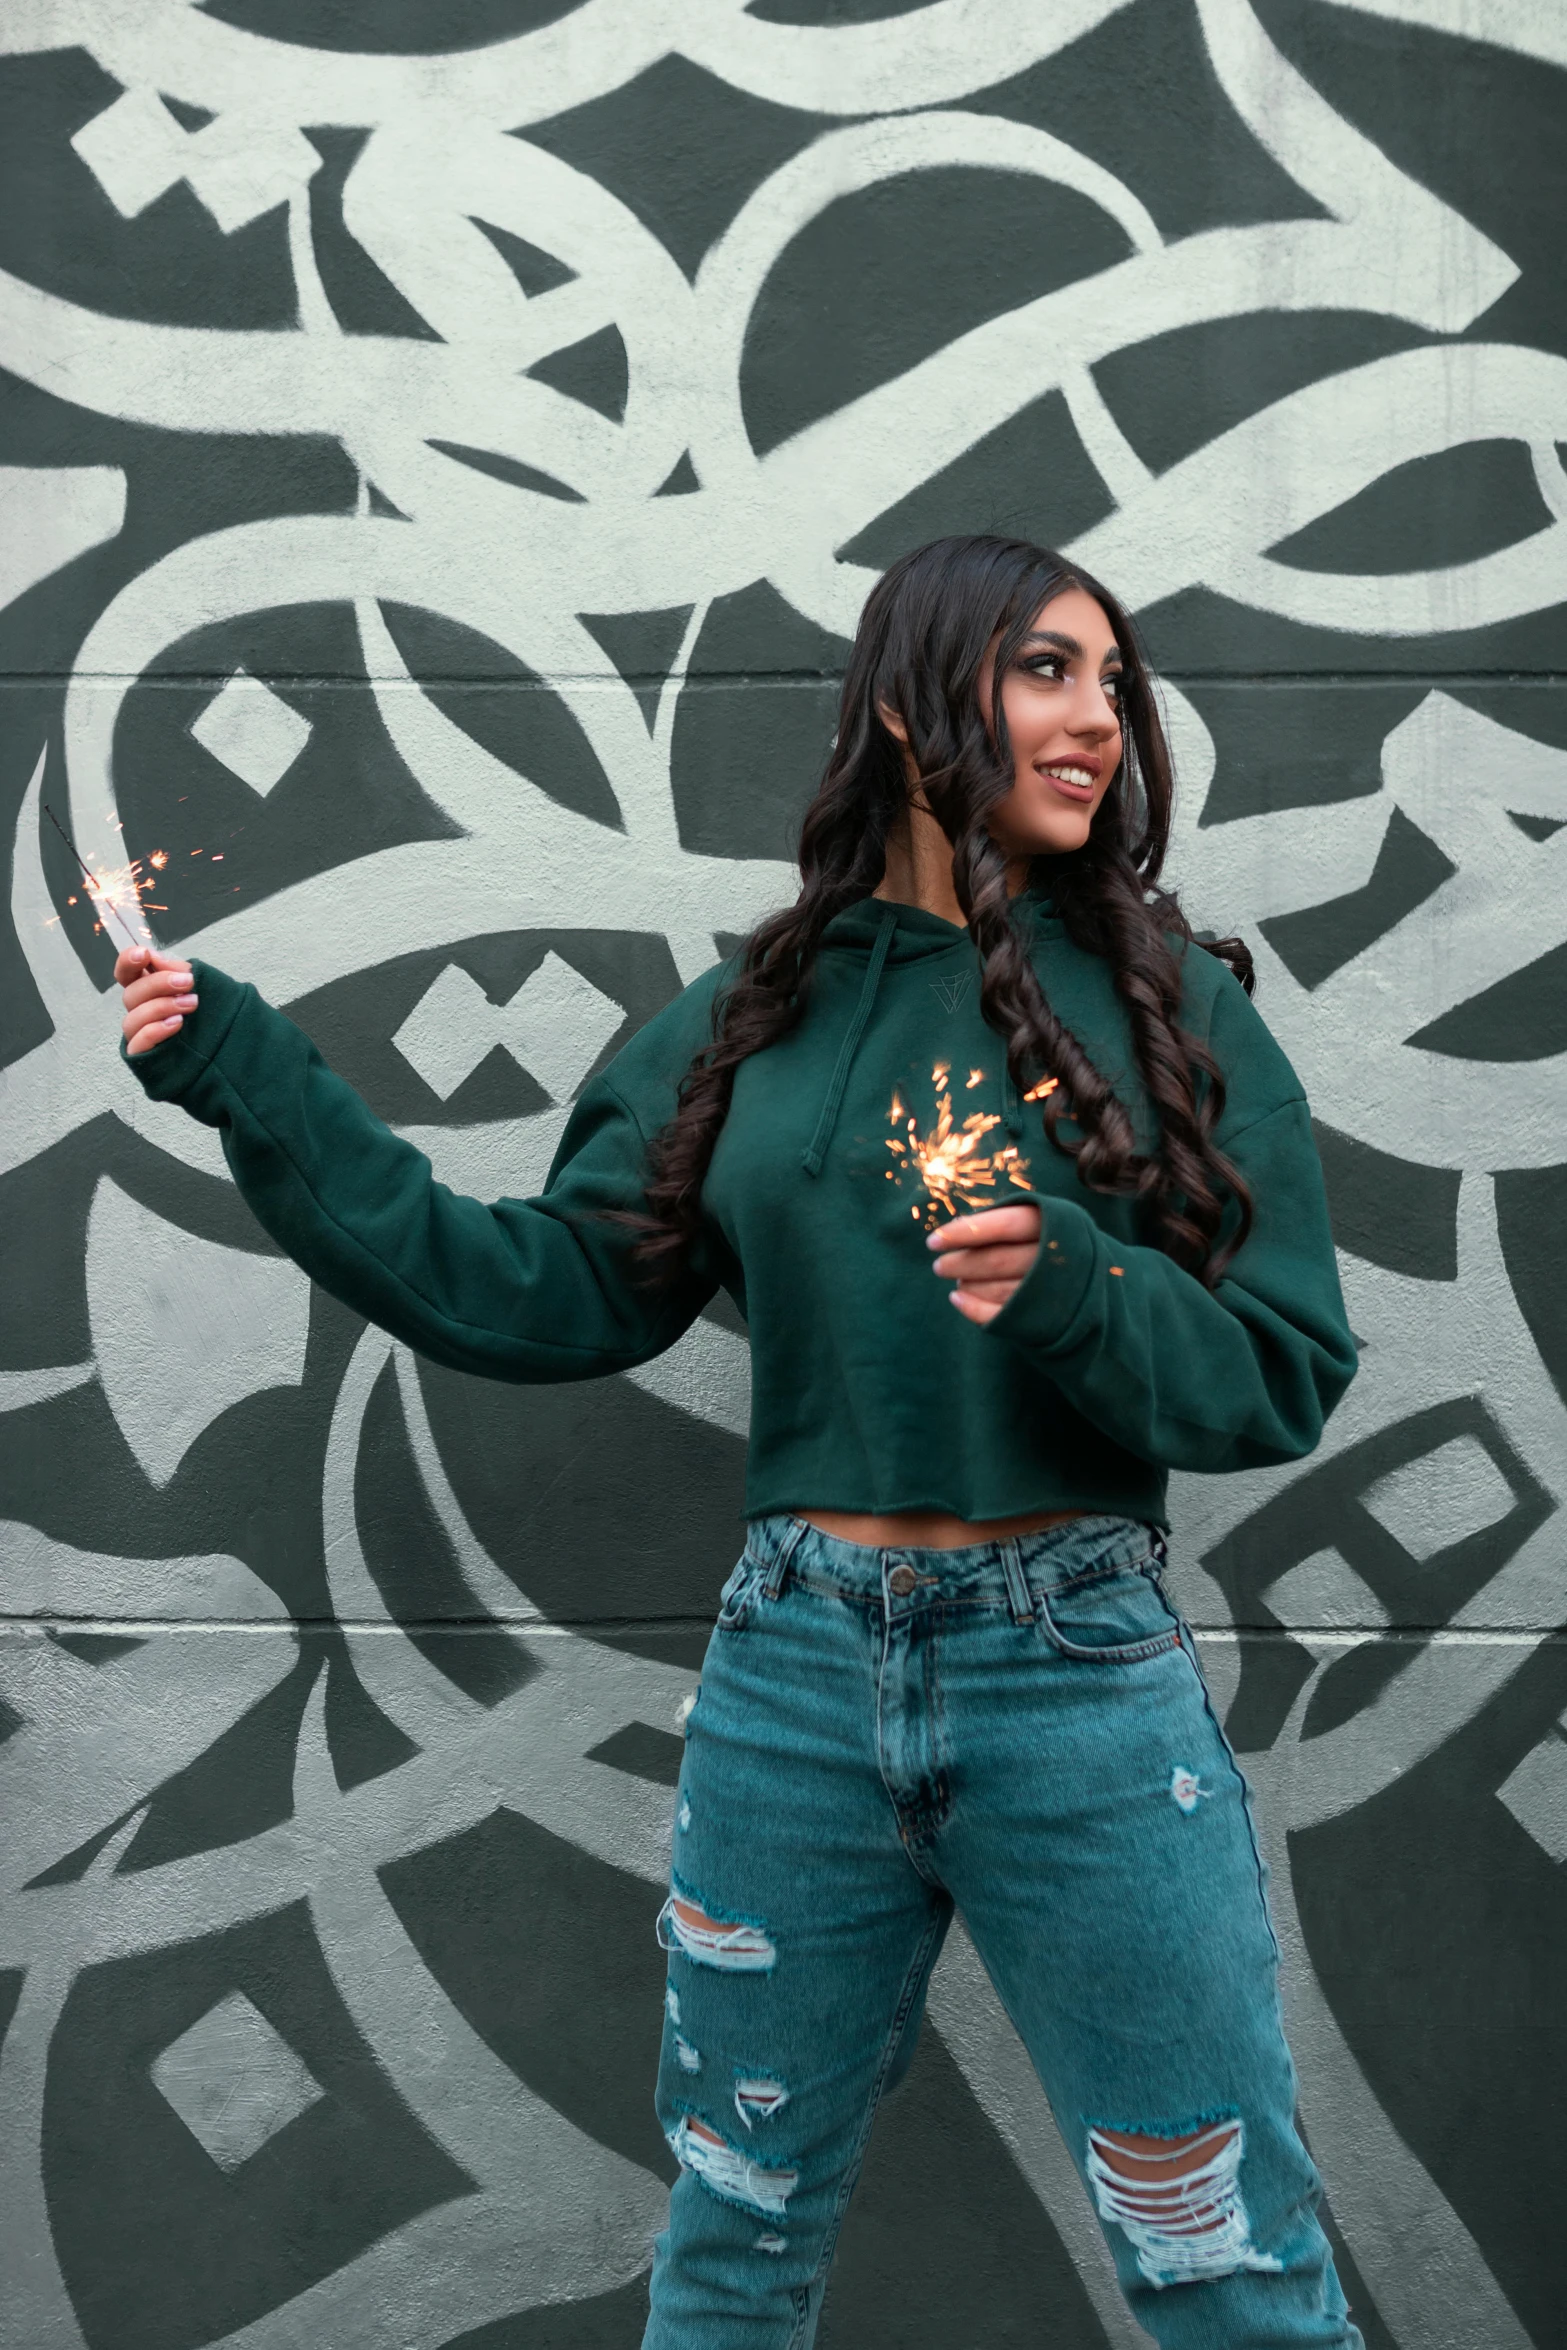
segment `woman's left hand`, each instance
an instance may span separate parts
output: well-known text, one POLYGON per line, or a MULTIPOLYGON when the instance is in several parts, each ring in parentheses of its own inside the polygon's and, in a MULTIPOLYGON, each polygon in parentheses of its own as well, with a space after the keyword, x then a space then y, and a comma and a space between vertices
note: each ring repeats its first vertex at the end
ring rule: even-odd
POLYGON ((1042 1223, 1040 1206, 1020 1203, 983 1211, 950 1222, 927 1236, 936 1274, 958 1282, 950 1297, 955 1307, 974 1323, 987 1323, 1001 1310, 1030 1270, 1039 1252, 1042 1223))

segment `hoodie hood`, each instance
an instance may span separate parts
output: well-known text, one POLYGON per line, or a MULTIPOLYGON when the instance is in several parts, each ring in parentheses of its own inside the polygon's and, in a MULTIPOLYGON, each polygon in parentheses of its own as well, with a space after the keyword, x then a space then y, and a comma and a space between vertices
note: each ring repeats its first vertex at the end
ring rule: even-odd
MULTIPOLYGON (((895 966, 932 960, 943 955, 960 955, 967 966, 977 954, 969 930, 919 906, 868 896, 846 907, 828 923, 821 935, 822 952, 873 953, 884 926, 893 933, 884 960, 895 966)), ((1012 900, 1014 912, 1029 935, 1036 938, 1063 930, 1046 891, 1030 884, 1012 900)))

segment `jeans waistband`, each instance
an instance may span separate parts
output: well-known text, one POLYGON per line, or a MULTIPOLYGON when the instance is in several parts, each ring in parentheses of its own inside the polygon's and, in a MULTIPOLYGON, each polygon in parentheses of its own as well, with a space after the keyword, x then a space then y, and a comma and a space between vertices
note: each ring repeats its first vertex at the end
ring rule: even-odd
POLYGON ((746 1555, 767 1571, 767 1587, 776 1594, 791 1576, 849 1598, 880 1599, 890 1576, 903 1569, 908 1598, 944 1603, 1007 1602, 1016 1607, 1023 1590, 1050 1591, 1084 1576, 1164 1561, 1166 1539, 1158 1526, 1114 1515, 1091 1515, 1011 1537, 949 1548, 857 1544, 826 1532, 793 1514, 777 1513, 748 1521, 746 1555))

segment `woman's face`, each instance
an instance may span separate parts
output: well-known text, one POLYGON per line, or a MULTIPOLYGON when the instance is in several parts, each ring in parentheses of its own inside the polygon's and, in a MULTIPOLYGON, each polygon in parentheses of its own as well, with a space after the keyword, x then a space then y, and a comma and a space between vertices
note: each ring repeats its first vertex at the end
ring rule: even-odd
MULTIPOLYGON (((1015 767, 1013 789, 987 813, 988 830, 1009 858, 1074 851, 1086 842, 1093 817, 1118 768, 1123 750, 1119 700, 1122 654, 1107 616, 1092 596, 1074 585, 1040 606, 999 689, 1015 767)), ((979 682, 979 698, 988 724, 992 717, 993 672, 988 662, 979 682)))

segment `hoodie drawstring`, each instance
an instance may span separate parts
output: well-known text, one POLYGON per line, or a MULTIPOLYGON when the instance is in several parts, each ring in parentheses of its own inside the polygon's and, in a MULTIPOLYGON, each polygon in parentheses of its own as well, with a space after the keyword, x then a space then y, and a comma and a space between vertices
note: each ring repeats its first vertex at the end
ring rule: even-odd
POLYGON ((1003 1119, 1007 1131, 1015 1140, 1022 1135, 1024 1128, 1022 1100, 1009 1066, 1003 1057, 1002 1085, 1003 1119))
POLYGON ((870 956, 868 969, 857 1008, 845 1035, 811 1143, 801 1160, 804 1168, 812 1177, 819 1176, 857 1048, 869 1019, 897 920, 896 904, 888 902, 870 956))

